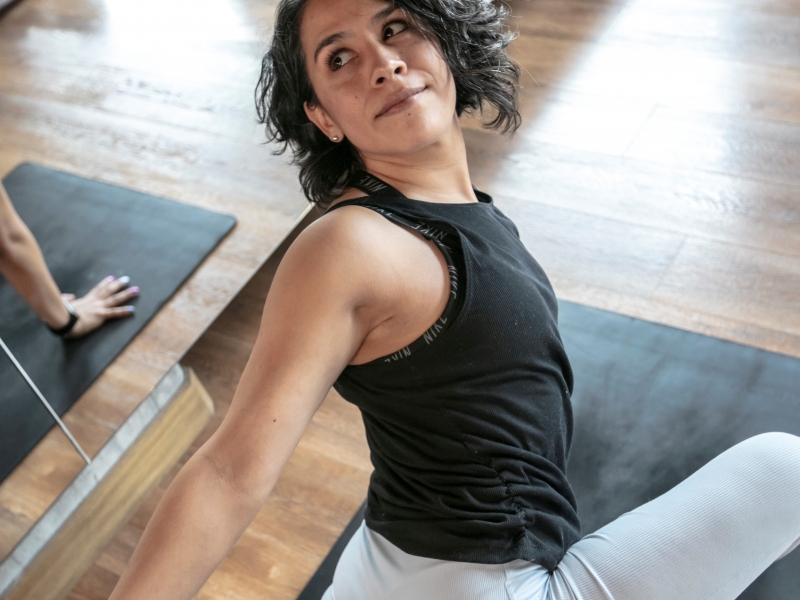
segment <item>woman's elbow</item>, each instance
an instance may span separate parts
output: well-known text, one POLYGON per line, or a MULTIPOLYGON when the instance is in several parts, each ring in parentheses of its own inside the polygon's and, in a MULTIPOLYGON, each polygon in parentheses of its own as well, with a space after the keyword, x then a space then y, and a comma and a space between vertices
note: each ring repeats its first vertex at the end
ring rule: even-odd
POLYGON ((254 478, 242 478, 240 470, 235 469, 224 453, 216 452, 209 448, 203 447, 197 451, 196 456, 212 468, 219 480, 231 494, 245 504, 251 504, 262 505, 272 490, 273 485, 262 485, 258 486, 245 484, 245 481, 252 482, 254 478))
POLYGON ((14 262, 19 255, 21 250, 30 242, 32 235, 24 224, 17 225, 10 223, 0 223, 0 262, 5 263, 14 262))

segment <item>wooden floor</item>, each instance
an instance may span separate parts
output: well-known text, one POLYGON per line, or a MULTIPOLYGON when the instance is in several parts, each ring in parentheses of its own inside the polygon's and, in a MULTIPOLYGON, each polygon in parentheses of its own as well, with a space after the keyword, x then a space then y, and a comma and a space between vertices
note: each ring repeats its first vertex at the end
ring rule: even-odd
MULTIPOLYGON (((800 0, 512 0, 513 26, 520 34, 511 51, 523 67, 523 128, 508 142, 465 123, 474 184, 494 195, 497 206, 517 223, 527 247, 544 268, 560 298, 800 357, 800 0)), ((61 132, 64 162, 80 161, 80 131, 70 126, 72 114, 91 107, 102 135, 99 152, 135 154, 143 173, 157 173, 179 191, 182 176, 258 200, 259 154, 241 140, 255 138, 252 109, 239 100, 253 84, 258 56, 269 28, 274 3, 236 0, 197 3, 144 0, 37 0, 39 24, 22 39, 0 39, 0 87, 52 69, 47 52, 72 61, 71 80, 62 72, 46 90, 52 99, 33 103, 22 94, 0 96, 0 112, 18 105, 41 116, 35 127, 61 132), (134 67, 96 69, 84 40, 97 34, 98 18, 116 53, 103 61, 126 56, 134 67), (7 51, 41 43, 39 61, 9 61, 7 51), (206 44, 202 35, 211 22, 216 28, 215 44, 206 44), (61 7, 54 17, 43 9, 49 5, 61 7), (174 34, 172 47, 161 42, 174 34), (145 23, 148 35, 136 37, 145 23)), ((302 440, 265 507, 196 597, 201 598, 293 600, 363 498, 371 470, 358 411, 331 392, 302 440)), ((194 368, 217 404, 217 417, 69 595, 70 600, 107 598, 165 488, 188 456, 208 438, 223 417, 252 346, 272 274, 289 238, 181 362, 194 368)), ((4 141, 0 172, 5 172, 15 156, 12 143, 4 141)), ((24 0, 3 17, 11 20, 26 11, 24 0)), ((138 187, 151 189, 155 182, 143 179, 138 187)), ((15 155, 28 160, 28 149, 20 148, 15 155)))

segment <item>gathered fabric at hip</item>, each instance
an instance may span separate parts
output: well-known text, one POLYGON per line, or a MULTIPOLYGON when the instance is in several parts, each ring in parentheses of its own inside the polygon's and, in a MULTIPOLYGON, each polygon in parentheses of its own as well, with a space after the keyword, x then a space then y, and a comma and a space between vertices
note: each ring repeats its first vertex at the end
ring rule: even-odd
POLYGON ((800 438, 789 433, 773 432, 753 436, 726 450, 667 492, 629 512, 573 544, 552 573, 541 565, 518 559, 506 563, 486 564, 434 559, 408 554, 362 523, 341 556, 332 583, 321 600, 734 600, 771 564, 792 552, 800 543, 800 438))

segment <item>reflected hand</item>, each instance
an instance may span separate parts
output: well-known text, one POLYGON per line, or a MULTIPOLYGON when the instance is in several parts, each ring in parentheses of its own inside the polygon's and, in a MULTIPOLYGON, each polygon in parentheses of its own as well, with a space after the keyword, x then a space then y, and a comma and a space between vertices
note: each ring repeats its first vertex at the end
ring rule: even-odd
POLYGON ((78 298, 73 294, 62 294, 63 298, 69 301, 79 318, 67 337, 72 338, 80 337, 96 329, 107 320, 131 316, 136 308, 132 306, 118 306, 139 294, 138 286, 125 289, 130 280, 128 276, 117 278, 110 276, 99 283, 83 297, 78 298))

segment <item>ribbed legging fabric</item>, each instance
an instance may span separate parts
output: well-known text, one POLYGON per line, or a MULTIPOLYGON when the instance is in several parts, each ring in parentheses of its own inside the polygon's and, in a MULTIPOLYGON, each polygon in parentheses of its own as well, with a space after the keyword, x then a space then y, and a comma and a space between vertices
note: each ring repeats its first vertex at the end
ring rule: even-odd
POLYGON ((322 600, 734 600, 768 567, 800 545, 800 438, 786 433, 772 432, 753 436, 723 452, 672 489, 622 516, 572 545, 552 574, 541 566, 520 560, 494 565, 437 560, 407 554, 363 524, 347 545, 322 600))

